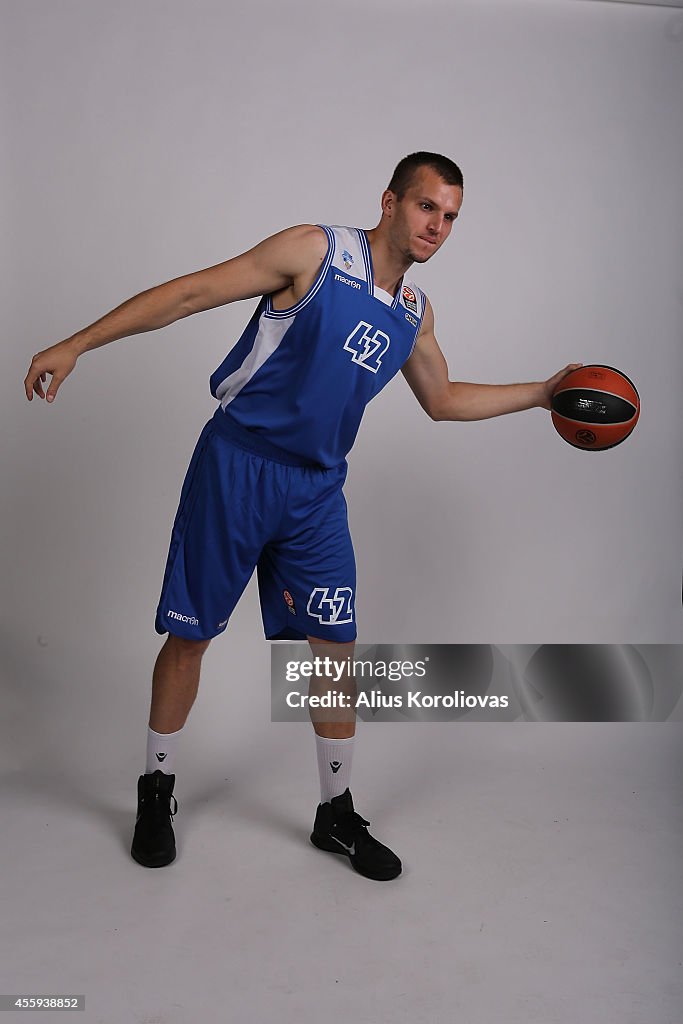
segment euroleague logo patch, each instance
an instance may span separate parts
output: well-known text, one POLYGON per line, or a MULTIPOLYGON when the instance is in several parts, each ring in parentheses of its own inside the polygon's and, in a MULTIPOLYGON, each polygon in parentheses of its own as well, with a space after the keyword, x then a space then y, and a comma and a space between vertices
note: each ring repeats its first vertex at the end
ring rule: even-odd
POLYGON ((404 305, 410 310, 417 314, 417 301, 415 293, 408 286, 404 286, 402 292, 404 305))
POLYGON ((577 431, 575 435, 576 440, 582 444, 589 445, 594 444, 596 440, 596 435, 588 429, 582 429, 577 431))
POLYGON ((291 614, 296 615, 295 603, 293 598, 290 592, 286 588, 283 592, 283 597, 286 604, 291 614))

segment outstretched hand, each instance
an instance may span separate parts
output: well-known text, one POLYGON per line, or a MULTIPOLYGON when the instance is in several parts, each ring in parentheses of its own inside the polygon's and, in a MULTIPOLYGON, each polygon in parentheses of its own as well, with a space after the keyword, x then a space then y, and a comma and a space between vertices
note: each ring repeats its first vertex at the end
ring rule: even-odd
POLYGON ((561 380, 571 372, 581 367, 584 363, 573 363, 568 365, 554 375, 542 384, 542 389, 543 399, 540 406, 550 411, 552 397, 554 392, 561 380))
POLYGON ((24 382, 25 391, 28 401, 32 400, 34 391, 40 398, 46 398, 49 404, 53 401, 61 384, 76 365, 77 355, 72 344, 68 340, 59 343, 35 355, 24 382), (52 376, 46 395, 42 386, 46 381, 49 372, 52 376))

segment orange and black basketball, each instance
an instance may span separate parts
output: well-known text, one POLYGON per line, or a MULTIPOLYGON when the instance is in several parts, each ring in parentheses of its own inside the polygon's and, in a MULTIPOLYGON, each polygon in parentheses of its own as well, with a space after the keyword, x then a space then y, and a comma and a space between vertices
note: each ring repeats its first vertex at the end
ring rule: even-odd
POLYGON ((575 447, 586 450, 604 450, 618 445, 630 435, 636 425, 640 411, 640 399, 635 385, 625 374, 615 368, 599 364, 583 365, 565 376, 553 394, 551 415, 554 426, 562 438, 575 447))

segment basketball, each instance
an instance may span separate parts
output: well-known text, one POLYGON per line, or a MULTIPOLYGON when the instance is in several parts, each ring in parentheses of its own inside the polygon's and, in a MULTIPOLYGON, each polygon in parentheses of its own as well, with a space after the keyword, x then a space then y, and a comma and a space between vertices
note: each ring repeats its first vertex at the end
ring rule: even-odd
POLYGON ((625 374, 615 368, 600 364, 589 364, 576 369, 565 376, 553 393, 551 405, 551 417, 556 430, 565 441, 579 449, 597 451, 614 447, 626 439, 632 432, 638 420, 640 411, 640 399, 635 385, 625 374))

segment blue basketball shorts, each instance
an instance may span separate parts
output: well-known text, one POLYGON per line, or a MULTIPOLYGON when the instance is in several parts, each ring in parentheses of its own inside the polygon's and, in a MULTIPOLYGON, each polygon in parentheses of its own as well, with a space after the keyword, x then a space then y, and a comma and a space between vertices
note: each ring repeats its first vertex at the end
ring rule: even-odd
POLYGON ((328 469, 306 463, 242 428, 219 407, 200 434, 184 480, 173 528, 155 626, 156 631, 195 640, 210 639, 225 630, 231 614, 256 567, 264 632, 270 640, 317 638, 346 642, 355 639, 355 562, 342 487, 346 477, 347 463, 328 469))

